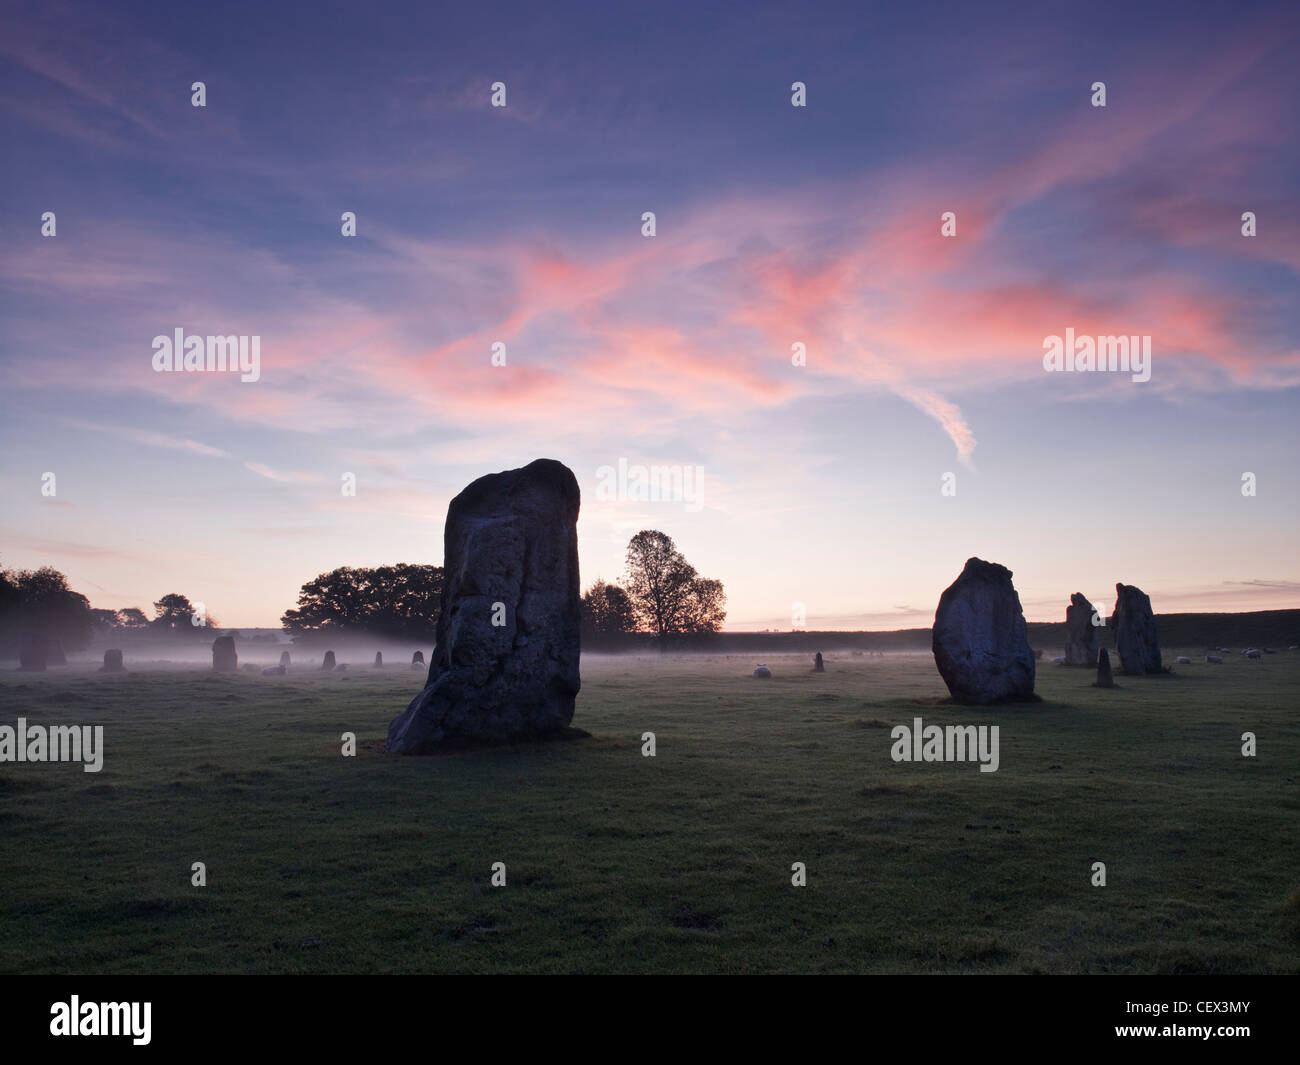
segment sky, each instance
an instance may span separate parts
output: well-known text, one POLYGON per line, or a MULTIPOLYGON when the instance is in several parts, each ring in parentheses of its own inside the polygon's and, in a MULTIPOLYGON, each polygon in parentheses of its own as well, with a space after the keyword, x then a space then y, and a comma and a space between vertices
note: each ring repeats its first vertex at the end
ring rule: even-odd
POLYGON ((643 527, 666 531, 701 574, 724 582, 730 629, 884 629, 929 625, 940 594, 973 555, 1008 566, 1029 620, 1061 620, 1071 592, 1111 606, 1116 581, 1143 587, 1157 612, 1299 607, 1300 207, 1300 8, 1282 3, 1077 4, 76 4, 3 2, 0 31, 0 566, 60 568, 95 607, 143 606, 178 591, 232 627, 275 625, 304 582, 336 566, 441 561, 447 502, 474 478, 549 456, 572 468, 584 495, 578 529, 582 583, 621 578, 627 541, 643 527), (260 337, 259 374, 156 371, 154 337, 184 334, 260 337), (1043 365, 1046 340, 1071 335, 1150 337, 1150 374, 1053 371, 1043 365), (690 498, 641 499, 607 473, 621 465, 685 472, 690 498))

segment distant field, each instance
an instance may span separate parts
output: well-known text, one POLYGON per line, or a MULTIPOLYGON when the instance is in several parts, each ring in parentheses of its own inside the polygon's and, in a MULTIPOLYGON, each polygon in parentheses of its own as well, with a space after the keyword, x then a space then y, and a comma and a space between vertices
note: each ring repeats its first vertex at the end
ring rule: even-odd
POLYGON ((98 775, 74 765, 0 764, 0 970, 7 973, 550 972, 849 972, 1233 973, 1300 972, 1300 651, 1252 662, 1196 663, 1159 679, 1119 678, 1120 691, 1093 690, 1091 674, 1039 663, 1039 703, 979 710, 951 706, 929 655, 829 656, 827 674, 811 674, 808 655, 767 658, 774 680, 751 680, 754 656, 586 658, 575 723, 592 737, 413 760, 381 753, 387 726, 424 679, 402 667, 268 677, 161 668, 105 677, 78 666, 41 675, 0 673, 0 724, 104 724, 107 755, 98 775), (893 764, 889 728, 921 716, 927 724, 999 724, 1002 768, 983 775, 974 764, 893 764), (358 734, 359 757, 339 757, 342 732, 358 734), (1242 732, 1257 733, 1258 758, 1240 756, 1242 732), (1090 886, 1091 862, 1106 862, 1108 887, 1090 886), (207 862, 208 887, 190 887, 190 866, 207 862), (793 861, 807 862, 808 887, 790 886, 793 861), (507 887, 488 886, 495 861, 507 863, 507 887), (657 757, 641 757, 642 732, 657 734, 657 757))

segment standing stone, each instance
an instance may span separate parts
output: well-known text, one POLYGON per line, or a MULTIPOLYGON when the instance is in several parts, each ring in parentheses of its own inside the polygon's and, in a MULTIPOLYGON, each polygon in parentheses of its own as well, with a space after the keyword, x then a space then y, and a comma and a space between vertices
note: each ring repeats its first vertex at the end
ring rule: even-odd
POLYGON ((955 701, 977 705, 1032 696, 1035 677, 1035 659, 1027 641, 1027 628, 1018 595, 1012 583, 1012 572, 1000 565, 971 557, 958 578, 941 595, 933 625, 932 648, 938 669, 955 701))
POLYGON ((104 652, 103 664, 99 672, 117 673, 124 672, 123 661, 123 655, 121 649, 109 649, 104 652))
POLYGON ((238 668, 238 661, 234 638, 230 636, 222 636, 214 639, 212 650, 213 670, 223 672, 235 672, 238 668))
POLYGON ((1122 667, 1126 673, 1140 675, 1163 672, 1159 643, 1149 597, 1135 586, 1127 586, 1120 583, 1116 585, 1117 599, 1115 610, 1115 640, 1122 667))
POLYGON ((49 662, 51 641, 45 634, 33 631, 26 631, 21 635, 19 652, 20 662, 20 671, 46 671, 49 662))
POLYGON ((383 661, 382 652, 376 652, 374 663, 374 668, 383 668, 383 661))
POLYGON ((1100 688, 1114 688, 1114 684, 1108 649, 1102 648, 1099 653, 1097 668, 1097 678, 1094 686, 1100 688))
POLYGON ((1065 665, 1070 666, 1092 667, 1097 665, 1098 657, 1098 649, 1096 629, 1092 622, 1094 614, 1094 607, 1082 593, 1073 593, 1066 614, 1066 624, 1065 665))
POLYGON ((325 652, 321 668, 322 671, 334 671, 336 664, 336 657, 334 652, 331 650, 325 652))
POLYGON ((579 689, 580 609, 576 524, 581 500, 574 473, 557 461, 542 458, 525 467, 478 478, 450 502, 444 532, 444 590, 426 687, 389 726, 387 751, 406 754, 431 753, 443 739, 504 740, 529 737, 564 729, 571 722, 579 689))
POLYGON ((824 660, 821 652, 817 652, 815 655, 813 671, 816 672, 824 672, 824 660))
POLYGON ((425 670, 425 661, 422 651, 417 650, 413 654, 410 670, 425 670))
POLYGON ((768 667, 764 664, 759 664, 752 672, 752 677, 759 679, 772 679, 773 675, 768 667))
POLYGON ((280 654, 279 665, 287 670, 291 663, 291 657, 289 651, 285 651, 280 654))

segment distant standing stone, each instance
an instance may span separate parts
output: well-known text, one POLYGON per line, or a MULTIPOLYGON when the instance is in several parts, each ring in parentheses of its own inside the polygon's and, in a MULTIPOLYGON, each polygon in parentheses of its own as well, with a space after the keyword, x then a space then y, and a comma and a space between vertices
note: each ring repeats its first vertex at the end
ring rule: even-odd
POLYGON ((49 662, 50 650, 50 639, 45 634, 33 631, 28 631, 23 633, 20 639, 19 655, 20 659, 20 671, 46 671, 49 662))
POLYGON ((426 665, 422 651, 417 650, 413 654, 411 665, 411 671, 426 669, 426 665))
POLYGON ((485 476, 471 483, 450 503, 444 530, 444 569, 446 576, 428 682, 403 713, 390 723, 387 751, 405 754, 432 753, 444 738, 508 741, 559 731, 570 725, 580 684, 579 665, 581 622, 576 524, 580 505, 580 489, 572 471, 557 461, 542 458, 522 468, 485 476))
POLYGON ((760 664, 752 671, 752 677, 760 679, 771 679, 773 675, 770 670, 766 665, 760 664))
POLYGON ((957 579, 941 594, 933 626, 932 647, 937 667, 953 698, 959 702, 978 705, 1033 696, 1036 661, 1027 641, 1027 627, 1010 570, 998 564, 971 557, 957 579))
POLYGON ((1138 588, 1120 583, 1116 585, 1117 598, 1115 616, 1116 647, 1125 673, 1137 675, 1151 674, 1163 672, 1159 643, 1149 597, 1138 588))
POLYGON ((382 652, 376 652, 374 660, 374 668, 383 668, 383 659, 382 652))
POLYGON ((291 659, 290 652, 284 651, 280 654, 279 665, 287 670, 291 663, 291 659))
POLYGON ((113 673, 124 672, 123 661, 123 655, 121 649, 109 649, 104 652, 103 664, 99 672, 113 673))
POLYGON ((824 659, 820 651, 815 654, 813 672, 824 672, 824 659))
POLYGON ((1115 688, 1108 650, 1104 648, 1099 651, 1097 670, 1097 678, 1094 686, 1100 688, 1115 688))
POLYGON ((322 671, 331 671, 335 669, 336 663, 336 657, 334 652, 331 650, 325 652, 321 668, 322 671))
POLYGON ((213 670, 221 672, 233 672, 238 670, 238 658, 235 646, 235 642, 233 636, 222 636, 214 639, 212 646, 212 654, 213 670))
POLYGON ((1097 665, 1098 655, 1098 647, 1095 627, 1092 620, 1095 612, 1093 604, 1081 593, 1073 593, 1066 614, 1066 627, 1065 664, 1071 666, 1093 667, 1097 665))

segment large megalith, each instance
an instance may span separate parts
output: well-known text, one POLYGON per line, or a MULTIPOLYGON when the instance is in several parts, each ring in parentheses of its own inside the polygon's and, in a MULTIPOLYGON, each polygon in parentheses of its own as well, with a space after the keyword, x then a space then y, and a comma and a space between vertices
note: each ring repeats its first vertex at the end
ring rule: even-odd
POLYGON ((936 664, 953 698, 959 702, 979 705, 1033 696, 1036 663, 1027 639, 1027 628, 1011 571, 998 564, 970 558, 958 578, 941 595, 933 625, 932 646, 936 664))
POLYGON ((119 649, 109 649, 104 652, 102 668, 101 666, 100 672, 109 672, 116 673, 125 672, 123 665, 123 652, 119 649))
POLYGON ((537 736, 566 728, 571 721, 579 688, 580 610, 576 525, 579 509, 579 488, 572 471, 557 461, 542 458, 525 467, 478 478, 450 502, 444 532, 444 588, 426 686, 389 728, 387 750, 404 754, 432 753, 446 739, 500 741, 537 736))
POLYGON ((1149 597, 1138 588, 1118 583, 1116 587, 1117 598, 1114 616, 1116 646, 1124 673, 1140 675, 1164 672, 1154 618, 1149 597))
POLYGON ((1074 593, 1066 612, 1065 666, 1096 667, 1098 662, 1098 643, 1093 619, 1095 612, 1093 605, 1082 593, 1074 593))
POLYGON ((213 670, 221 672, 235 672, 238 668, 238 661, 234 638, 230 636, 221 636, 214 639, 212 651, 213 670))

